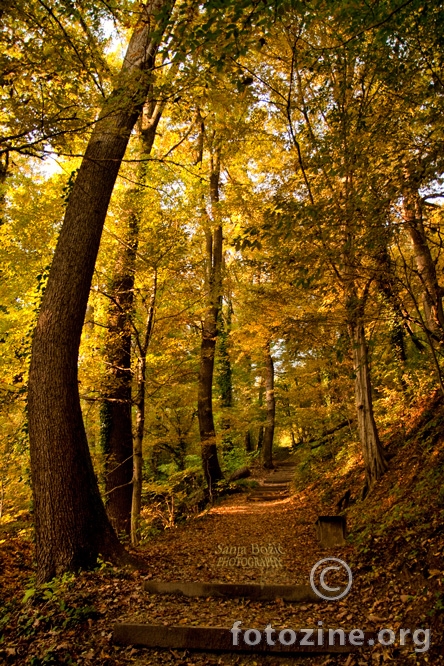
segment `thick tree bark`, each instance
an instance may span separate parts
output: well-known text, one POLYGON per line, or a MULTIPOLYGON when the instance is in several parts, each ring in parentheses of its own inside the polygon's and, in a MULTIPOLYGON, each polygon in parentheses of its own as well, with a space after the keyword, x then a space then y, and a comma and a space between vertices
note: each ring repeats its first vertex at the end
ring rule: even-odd
POLYGON ((275 425, 275 412, 276 406, 275 402, 274 381, 274 365, 270 349, 270 343, 268 343, 266 349, 265 386, 265 397, 267 413, 266 425, 264 431, 264 435, 262 447, 263 465, 266 469, 273 469, 273 445, 275 425))
MULTIPOLYGON (((212 495, 214 486, 223 477, 217 454, 216 435, 213 413, 212 396, 215 352, 218 329, 217 325, 219 312, 221 304, 222 260, 223 237, 221 224, 217 223, 213 231, 206 230, 207 282, 208 304, 206 314, 203 322, 198 385, 198 415, 203 468, 210 495, 212 495)), ((219 155, 217 151, 212 162, 210 178, 210 195, 213 212, 213 218, 217 216, 216 210, 219 199, 219 184, 220 168, 219 155)))
POLYGON ((370 490, 374 484, 384 473, 388 468, 387 463, 379 437, 374 417, 368 355, 368 351, 362 318, 358 315, 349 320, 349 332, 353 350, 353 360, 355 375, 355 400, 357 415, 358 430, 363 452, 367 485, 370 490))
POLYGON ((403 215, 405 223, 410 235, 418 271, 424 288, 423 303, 426 323, 429 330, 442 340, 444 336, 444 316, 442 300, 443 296, 443 289, 439 284, 436 271, 436 267, 428 243, 424 227, 420 197, 417 192, 412 190, 404 192, 403 205, 403 215))
POLYGON ((125 553, 107 517, 99 491, 89 452, 81 410, 78 388, 77 361, 82 329, 94 267, 106 214, 116 178, 130 135, 146 99, 159 42, 166 26, 172 5, 165 0, 155 0, 142 9, 141 18, 132 35, 116 88, 104 106, 92 133, 69 200, 34 335, 29 382, 29 426, 36 543, 37 579, 43 581, 68 570, 94 566, 99 553, 111 559, 125 559, 125 553))

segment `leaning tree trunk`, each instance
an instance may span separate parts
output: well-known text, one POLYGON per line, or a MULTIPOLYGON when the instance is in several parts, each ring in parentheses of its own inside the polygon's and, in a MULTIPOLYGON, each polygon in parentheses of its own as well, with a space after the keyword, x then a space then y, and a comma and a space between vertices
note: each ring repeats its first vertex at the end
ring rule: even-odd
POLYGON ((355 316, 349 322, 349 332, 353 350, 353 362, 355 374, 355 399, 359 437, 362 447, 365 467, 367 488, 371 489, 374 484, 384 473, 388 468, 387 463, 379 437, 373 411, 372 392, 369 367, 368 352, 363 322, 361 316, 355 316))
POLYGON ((111 559, 125 559, 125 553, 108 519, 99 491, 88 447, 79 399, 77 362, 81 335, 91 282, 103 227, 111 195, 130 135, 145 102, 160 40, 168 21, 172 3, 166 0, 154 0, 147 6, 143 7, 141 17, 132 35, 116 87, 104 106, 92 133, 68 203, 33 339, 28 402, 30 445, 36 543, 37 577, 40 582, 66 571, 94 566, 99 553, 111 559))
MULTIPOLYGON (((202 328, 202 335, 198 384, 198 418, 201 444, 203 468, 210 496, 212 495, 214 486, 223 477, 217 454, 216 435, 213 413, 212 396, 215 352, 218 329, 217 324, 221 303, 222 259, 223 236, 221 223, 217 223, 213 231, 206 231, 208 305, 202 328)), ((220 170, 219 153, 217 152, 212 164, 210 179, 210 194, 213 211, 213 217, 218 217, 216 211, 219 198, 219 184, 220 170)))
POLYGON ((273 444, 275 425, 275 407, 274 374, 274 365, 270 349, 270 343, 268 343, 266 349, 265 387, 265 398, 267 414, 262 447, 263 465, 266 469, 273 469, 273 444))

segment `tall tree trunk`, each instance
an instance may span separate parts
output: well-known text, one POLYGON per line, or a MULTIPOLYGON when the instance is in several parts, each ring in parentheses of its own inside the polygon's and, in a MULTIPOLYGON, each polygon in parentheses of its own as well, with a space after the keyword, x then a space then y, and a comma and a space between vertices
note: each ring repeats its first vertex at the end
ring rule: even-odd
POLYGON ((244 437, 245 446, 245 450, 247 453, 251 453, 254 449, 254 444, 251 431, 249 428, 245 433, 245 439, 244 437))
POLYGON ((407 354, 405 340, 405 332, 407 332, 415 345, 421 351, 424 347, 412 330, 403 310, 396 288, 396 280, 390 256, 386 245, 383 241, 381 246, 375 257, 378 264, 377 284, 380 291, 391 311, 391 316, 388 323, 390 334, 390 341, 395 357, 398 362, 396 367, 399 383, 406 394, 408 389, 408 384, 404 376, 406 370, 407 354))
MULTIPOLYGON (((264 397, 265 383, 263 373, 260 377, 258 397, 258 405, 260 409, 261 415, 261 421, 262 419, 262 413, 263 401, 264 397)), ((262 449, 264 438, 264 426, 260 424, 258 431, 257 451, 261 451, 262 449)))
POLYGON ((0 227, 4 221, 3 217, 4 213, 4 209, 6 198, 6 181, 8 173, 9 163, 9 154, 7 151, 4 155, 0 157, 0 227))
MULTIPOLYGON (((127 238, 120 244, 109 296, 111 301, 108 313, 105 362, 107 366, 107 378, 104 389, 105 396, 101 411, 102 446, 105 457, 105 484, 107 513, 115 530, 129 535, 131 531, 133 466, 132 397, 131 341, 132 335, 133 301, 136 259, 138 244, 140 223, 137 208, 134 203, 141 188, 135 187, 129 191, 126 198, 129 210, 127 238)), ((151 152, 158 124, 165 104, 150 99, 144 107, 141 119, 142 158, 148 157, 151 152)), ((143 183, 146 178, 146 162, 142 161, 139 170, 138 180, 143 183)))
POLYGON ((381 293, 384 297, 393 314, 393 320, 390 324, 390 340, 396 357, 404 364, 407 361, 405 344, 404 327, 412 337, 414 335, 404 317, 399 299, 395 289, 395 277, 393 271, 392 263, 386 245, 382 244, 375 256, 378 265, 377 284, 381 293))
POLYGON ((262 424, 259 428, 258 433, 257 450, 260 451, 262 450, 264 439, 264 427, 262 424))
POLYGON ((145 420, 146 363, 146 358, 154 326, 154 317, 157 294, 157 271, 155 271, 153 285, 153 290, 150 302, 143 339, 138 335, 136 337, 136 342, 138 349, 137 374, 137 392, 135 400, 136 419, 136 423, 133 452, 133 477, 131 515, 131 539, 132 545, 137 546, 139 539, 138 535, 141 509, 142 485, 143 457, 143 444, 145 420))
POLYGON ((357 415, 358 430, 363 452, 367 485, 370 490, 374 484, 384 473, 388 468, 387 463, 379 437, 374 417, 367 345, 365 338, 364 324, 361 315, 355 312, 349 319, 349 332, 353 350, 353 362, 355 374, 355 400, 357 415))
POLYGON ((251 393, 252 387, 252 365, 251 358, 248 354, 246 357, 246 371, 248 379, 247 383, 248 387, 243 396, 245 412, 245 419, 247 423, 247 429, 244 436, 245 450, 248 453, 253 452, 255 447, 253 432, 251 426, 251 413, 252 397, 251 393))
POLYGON ((91 282, 103 227, 111 195, 131 132, 146 100, 159 43, 169 19, 172 3, 165 0, 155 0, 142 8, 141 17, 132 35, 116 87, 107 101, 93 130, 68 203, 33 339, 28 398, 29 428, 36 543, 37 579, 43 581, 69 570, 94 566, 99 552, 111 559, 125 559, 126 554, 109 521, 100 495, 88 447, 79 399, 77 363, 81 335, 91 282))
POLYGON ((228 297, 227 310, 226 316, 224 315, 222 303, 219 313, 218 322, 218 342, 216 350, 217 356, 217 383, 220 395, 220 405, 223 411, 221 422, 221 427, 223 431, 222 438, 222 445, 224 450, 231 450, 233 446, 231 431, 231 427, 230 410, 232 406, 233 398, 232 371, 228 345, 229 334, 231 329, 231 320, 232 310, 231 299, 228 297))
POLYGON ((266 347, 265 386, 265 396, 267 416, 262 448, 263 460, 263 464, 266 469, 273 469, 273 445, 275 425, 275 408, 274 375, 274 365, 270 348, 270 342, 266 347))
MULTIPOLYGON (((345 289, 345 303, 348 331, 352 348, 353 363, 355 376, 355 401, 357 416, 358 430, 363 454, 366 477, 366 492, 371 489, 374 484, 384 473, 388 467, 383 448, 380 441, 373 411, 372 390, 369 364, 368 349, 365 337, 364 321, 365 307, 372 280, 367 281, 360 295, 358 291, 359 269, 360 264, 356 257, 354 243, 354 225, 349 221, 353 219, 353 206, 347 197, 347 223, 345 228, 343 260, 344 264, 343 276, 345 289)), ((351 187, 352 177, 346 184, 351 187)))
MULTIPOLYGON (((222 225, 217 221, 214 230, 206 230, 207 280, 208 306, 202 327, 202 335, 200 359, 200 367, 198 383, 198 416, 202 455, 202 460, 205 477, 211 497, 214 486, 223 477, 217 454, 216 435, 213 413, 212 398, 213 379, 218 317, 221 301, 222 263, 222 248, 223 244, 222 225)), ((210 180, 210 195, 213 215, 213 219, 218 218, 217 205, 219 201, 220 158, 218 150, 212 158, 210 180)))
POLYGON ((403 217, 411 238, 415 259, 424 290, 423 301, 426 323, 430 331, 440 339, 444 338, 444 316, 442 300, 443 294, 443 289, 439 284, 436 271, 436 267, 428 243, 424 227, 421 202, 417 191, 409 190, 404 192, 403 203, 403 217))
POLYGON ((105 456, 105 485, 107 514, 116 532, 130 534, 130 518, 131 512, 133 463, 132 459, 133 447, 131 408, 131 386, 132 380, 131 357, 131 324, 133 305, 135 263, 138 239, 138 230, 137 219, 130 215, 128 236, 120 247, 110 291, 111 302, 108 310, 107 329, 105 348, 105 361, 107 368, 107 373, 104 391, 105 396, 101 409, 101 437, 102 449, 105 456))

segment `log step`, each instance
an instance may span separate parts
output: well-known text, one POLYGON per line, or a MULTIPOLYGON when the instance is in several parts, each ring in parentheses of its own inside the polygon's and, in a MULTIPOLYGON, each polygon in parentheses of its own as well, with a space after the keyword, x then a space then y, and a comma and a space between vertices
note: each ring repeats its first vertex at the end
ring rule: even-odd
POLYGON ((247 501, 254 502, 272 502, 281 500, 286 499, 290 497, 288 493, 286 494, 279 494, 267 495, 263 494, 257 495, 252 495, 247 497, 247 501))
POLYGON ((288 486, 283 487, 279 486, 280 487, 268 487, 261 489, 263 488, 256 488, 250 493, 251 495, 255 494, 278 495, 285 493, 288 494, 289 492, 288 486))
MULTIPOLYGON (((246 643, 243 634, 237 636, 237 640, 233 641, 233 634, 230 627, 223 627, 168 626, 143 624, 121 623, 113 626, 113 642, 123 645, 135 645, 153 648, 185 649, 209 652, 272 653, 295 654, 325 654, 348 653, 360 649, 350 645, 339 645, 339 639, 332 645, 317 645, 316 631, 313 631, 312 637, 305 640, 315 644, 303 646, 299 644, 306 634, 302 632, 296 634, 296 642, 292 645, 282 645, 278 639, 278 631, 273 636, 275 645, 269 645, 263 632, 259 643, 253 646, 246 643), (232 644, 237 641, 238 645, 232 644)), ((371 632, 365 632, 365 644, 375 639, 375 634, 371 632)), ((247 635, 250 641, 255 639, 254 634, 247 635)))
POLYGON ((287 483, 284 483, 280 484, 275 484, 265 485, 258 486, 253 489, 253 492, 280 492, 288 490, 288 485, 287 483))
MULTIPOLYGON (((191 597, 247 598, 260 601, 274 601, 279 598, 289 602, 322 603, 323 599, 314 593, 310 585, 259 584, 255 583, 214 583, 180 582, 144 581, 143 590, 152 594, 173 594, 191 597)), ((337 591, 330 594, 337 595, 337 591)), ((258 555, 262 558, 267 556, 258 555)), ((326 590, 325 595, 329 596, 326 590)))

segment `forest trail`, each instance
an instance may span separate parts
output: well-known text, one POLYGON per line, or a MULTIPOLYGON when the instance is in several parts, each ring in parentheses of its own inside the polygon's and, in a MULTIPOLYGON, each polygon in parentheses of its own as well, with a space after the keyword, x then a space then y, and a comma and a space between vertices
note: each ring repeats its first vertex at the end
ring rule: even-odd
POLYGON ((197 518, 164 533, 149 542, 143 552, 148 558, 153 570, 149 577, 167 581, 226 582, 271 582, 291 584, 308 583, 311 568, 316 561, 311 562, 311 555, 319 558, 325 552, 317 542, 314 526, 319 509, 312 501, 308 504, 304 493, 290 495, 288 489, 292 477, 290 470, 280 466, 259 480, 259 484, 251 492, 236 494, 224 500, 197 518), (268 555, 278 560, 251 566, 230 560, 240 557, 264 557, 268 555), (285 478, 285 490, 280 486, 285 478))
MULTIPOLYGON (((251 501, 246 491, 223 499, 209 510, 143 542, 138 552, 146 562, 148 572, 119 569, 102 562, 98 569, 55 581, 34 594, 26 604, 22 603, 23 591, 32 586, 34 568, 32 541, 10 531, 2 546, 0 565, 4 567, 3 594, 10 613, 5 643, 0 646, 0 662, 4 656, 7 663, 29 665, 31 655, 40 655, 38 663, 74 663, 84 666, 191 666, 272 666, 301 663, 311 666, 378 666, 388 660, 401 666, 423 664, 427 654, 382 647, 367 648, 360 654, 323 654, 292 657, 270 654, 198 651, 174 647, 163 649, 116 644, 112 628, 123 623, 146 624, 159 627, 208 628, 225 627, 227 633, 235 621, 241 621, 243 630, 256 629, 262 632, 269 623, 275 630, 316 628, 321 620, 324 628, 356 628, 373 632, 385 627, 414 627, 429 625, 424 592, 411 602, 421 585, 421 575, 408 576, 402 567, 403 561, 393 557, 378 568, 370 566, 355 540, 338 548, 323 549, 316 537, 315 523, 318 515, 333 513, 335 501, 344 490, 343 484, 337 487, 330 483, 308 483, 302 491, 290 485, 291 496, 273 501, 251 501), (147 593, 144 587, 155 582, 212 583, 308 586, 311 569, 321 558, 339 557, 350 565, 353 573, 353 585, 345 599, 317 603, 285 601, 281 598, 265 601, 245 598, 196 597, 147 593), (261 548, 274 551, 275 555, 260 553, 261 548), (331 502, 326 500, 326 490, 330 490, 331 502)), ((431 664, 444 664, 439 646, 441 633, 437 620, 432 629, 431 664)), ((281 469, 270 473, 259 470, 256 478, 263 488, 285 471, 281 469)), ((372 554, 390 548, 386 540, 379 545, 374 540, 372 554)), ((388 492, 381 483, 380 494, 374 497, 375 507, 388 492)), ((359 528, 349 513, 352 535, 359 528)), ((358 474, 353 487, 356 493, 362 480, 358 474)), ((407 474, 404 456, 402 474, 407 474)), ((213 646, 210 635, 205 645, 213 646)), ((384 483, 392 483, 388 475, 384 483)), ((434 544, 432 554, 439 548, 434 544)))
MULTIPOLYGON (((226 499, 203 515, 161 535, 151 541, 143 551, 152 570, 145 579, 149 581, 177 582, 309 585, 310 572, 315 563, 327 555, 347 559, 350 545, 325 551, 317 541, 315 527, 319 506, 312 496, 302 492, 290 495, 289 488, 294 466, 290 460, 266 475, 250 494, 238 494, 226 499)), ((351 592, 346 602, 286 603, 281 599, 268 602, 239 598, 192 597, 177 595, 161 595, 138 591, 132 608, 118 619, 119 623, 204 627, 231 627, 236 620, 241 621, 243 628, 256 628, 262 631, 269 622, 276 628, 316 627, 319 620, 332 627, 350 626, 352 608, 358 611, 358 601, 351 592)), ((323 655, 290 658, 273 655, 257 655, 189 653, 173 650, 158 652, 154 649, 142 649, 143 659, 134 663, 154 664, 161 654, 163 663, 186 664, 266 664, 289 663, 289 659, 314 664, 335 663, 323 655)), ((335 657, 345 663, 347 656, 335 657)))

